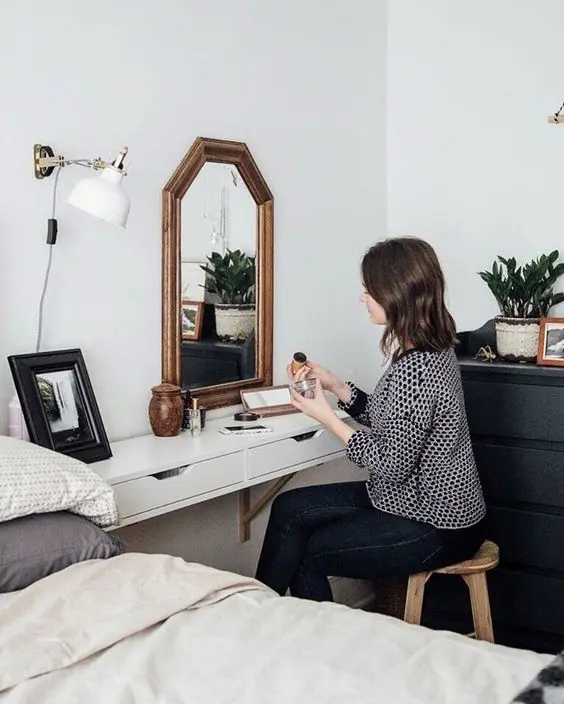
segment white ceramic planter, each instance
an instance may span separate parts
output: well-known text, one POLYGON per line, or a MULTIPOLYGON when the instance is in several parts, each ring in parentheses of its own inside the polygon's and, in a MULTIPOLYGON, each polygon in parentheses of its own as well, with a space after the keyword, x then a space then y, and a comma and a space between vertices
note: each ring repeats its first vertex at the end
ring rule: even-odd
POLYGON ((251 335, 255 327, 255 305, 245 305, 215 304, 215 311, 216 333, 221 339, 229 341, 244 341, 251 335))
POLYGON ((497 355, 509 361, 516 361, 527 362, 536 360, 539 331, 539 319, 497 317, 495 321, 497 355))

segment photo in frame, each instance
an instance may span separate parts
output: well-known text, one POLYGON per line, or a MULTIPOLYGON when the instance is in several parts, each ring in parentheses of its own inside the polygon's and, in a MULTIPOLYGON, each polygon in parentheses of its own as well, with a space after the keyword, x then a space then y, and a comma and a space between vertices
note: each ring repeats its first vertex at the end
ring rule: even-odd
POLYGON ((62 350, 9 356, 8 361, 31 441, 36 444, 73 457, 86 463, 90 463, 110 458, 112 454, 82 353, 80 349, 62 350))
POLYGON ((537 355, 537 364, 545 366, 564 366, 564 318, 553 318, 548 317, 540 319, 539 337, 537 355))
POLYGON ((204 310, 204 303, 200 301, 182 300, 181 311, 181 323, 182 339, 187 340, 199 340, 201 336, 204 310))

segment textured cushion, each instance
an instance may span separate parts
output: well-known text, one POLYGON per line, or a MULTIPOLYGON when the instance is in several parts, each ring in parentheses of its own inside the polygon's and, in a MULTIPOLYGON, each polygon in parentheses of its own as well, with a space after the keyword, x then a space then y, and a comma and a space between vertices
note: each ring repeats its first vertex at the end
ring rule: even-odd
POLYGON ((0 522, 31 514, 58 511, 68 511, 86 517, 99 526, 108 527, 117 525, 119 521, 117 508, 113 489, 88 465, 76 459, 32 443, 6 436, 0 436, 0 522))
POLYGON ((64 512, 32 515, 0 523, 0 592, 9 592, 21 589, 50 574, 61 570, 74 563, 86 560, 108 558, 124 552, 124 548, 117 538, 107 534, 86 519, 64 512))

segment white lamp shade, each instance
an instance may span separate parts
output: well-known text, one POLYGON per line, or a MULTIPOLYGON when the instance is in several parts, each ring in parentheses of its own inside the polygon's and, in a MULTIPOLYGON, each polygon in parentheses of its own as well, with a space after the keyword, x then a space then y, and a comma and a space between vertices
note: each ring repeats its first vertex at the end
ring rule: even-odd
POLYGON ((77 208, 121 228, 125 228, 130 208, 130 200, 121 187, 121 182, 123 178, 123 172, 109 165, 97 176, 80 180, 73 188, 67 202, 77 208))

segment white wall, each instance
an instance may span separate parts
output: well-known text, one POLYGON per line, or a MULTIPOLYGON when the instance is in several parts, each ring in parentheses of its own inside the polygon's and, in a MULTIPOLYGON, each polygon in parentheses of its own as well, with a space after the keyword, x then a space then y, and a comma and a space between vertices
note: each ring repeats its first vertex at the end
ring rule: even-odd
POLYGON ((37 182, 32 175, 32 143, 46 142, 68 157, 109 156, 125 143, 130 149, 131 169, 125 183, 133 203, 128 229, 123 234, 62 203, 82 169, 64 169, 60 181, 59 234, 46 306, 44 349, 82 347, 110 440, 148 432, 147 408, 151 386, 160 381, 160 315, 161 189, 197 135, 246 141, 275 196, 275 369, 278 380, 296 347, 343 373, 372 381, 376 375, 370 350, 377 340, 358 304, 358 260, 365 247, 385 232, 385 3, 366 0, 326 2, 319 0, 274 2, 213 0, 98 0, 94 3, 22 0, 3 9, 0 63, 4 68, 0 141, 3 167, 0 173, 0 366, 0 430, 6 429, 6 407, 13 390, 5 355, 34 351, 37 308, 47 256, 46 219, 50 215, 51 181, 37 182))
POLYGON ((388 228, 391 234, 413 233, 426 238, 435 245, 445 265, 452 307, 460 329, 475 329, 497 312, 493 297, 475 272, 489 267, 498 254, 528 259, 557 248, 564 253, 562 214, 564 126, 547 125, 547 118, 564 100, 561 35, 564 24, 564 5, 558 0, 475 0, 471 4, 444 0, 394 0, 389 3, 388 48, 388 228))
MULTIPOLYGON (((259 0, 98 0, 94 2, 20 0, 3 8, 0 63, 3 67, 0 143, 3 167, 0 175, 0 360, 0 432, 6 429, 6 407, 13 391, 6 355, 34 351, 37 307, 47 258, 45 230, 50 211, 52 180, 35 181, 32 174, 32 143, 47 143, 68 157, 110 156, 125 143, 130 149, 131 170, 125 182, 133 203, 128 229, 120 233, 62 203, 82 169, 64 169, 60 179, 59 233, 45 315, 44 349, 82 348, 110 440, 149 432, 147 409, 151 386, 160 381, 160 319, 161 189, 196 136, 246 140, 275 196, 275 380, 283 380, 285 364, 296 349, 367 385, 378 376, 377 337, 359 303, 358 263, 364 249, 385 233, 385 4, 383 0, 321 0, 270 2, 259 0)), ((239 548, 235 537, 236 499, 231 497, 124 530, 134 547, 167 551, 220 566, 250 571, 261 539, 260 523, 250 544, 239 548)), ((322 479, 350 476, 338 468, 323 474, 322 479)))

